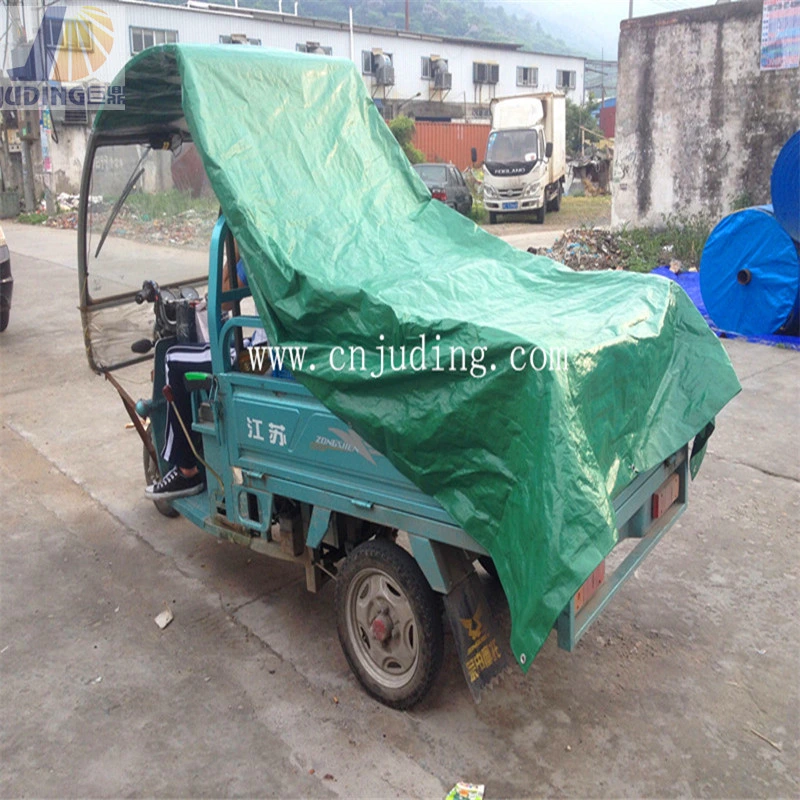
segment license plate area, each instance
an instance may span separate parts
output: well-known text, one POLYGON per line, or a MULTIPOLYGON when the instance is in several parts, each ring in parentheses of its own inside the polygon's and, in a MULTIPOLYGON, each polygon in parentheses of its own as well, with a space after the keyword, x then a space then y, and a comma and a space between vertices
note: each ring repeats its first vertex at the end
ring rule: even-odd
MULTIPOLYGON (((666 532, 673 526, 687 506, 687 485, 689 473, 688 446, 684 446, 661 464, 642 474, 614 498, 614 508, 618 525, 618 543, 629 538, 639 540, 632 549, 615 567, 603 562, 571 598, 556 622, 558 647, 572 652, 579 640, 666 532)), ((615 558, 609 564, 617 563, 615 558)))
POLYGON ((578 613, 600 587, 605 579, 605 567, 606 563, 605 558, 584 583, 575 595, 573 600, 575 613, 578 613))
POLYGON ((651 505, 651 514, 653 521, 659 518, 678 500, 680 493, 680 478, 677 473, 673 473, 659 488, 652 496, 651 505))
POLYGON ((502 207, 505 210, 515 210, 518 208, 518 204, 517 200, 512 202, 503 202, 502 207))

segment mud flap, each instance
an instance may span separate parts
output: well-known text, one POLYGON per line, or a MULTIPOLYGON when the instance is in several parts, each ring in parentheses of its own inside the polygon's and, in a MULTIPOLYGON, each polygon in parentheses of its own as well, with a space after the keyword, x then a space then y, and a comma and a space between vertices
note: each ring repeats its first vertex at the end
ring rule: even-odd
POLYGON ((480 703, 481 694, 509 665, 508 657, 499 645, 491 614, 478 575, 472 571, 444 597, 445 608, 453 631, 456 648, 464 675, 475 702, 480 703))

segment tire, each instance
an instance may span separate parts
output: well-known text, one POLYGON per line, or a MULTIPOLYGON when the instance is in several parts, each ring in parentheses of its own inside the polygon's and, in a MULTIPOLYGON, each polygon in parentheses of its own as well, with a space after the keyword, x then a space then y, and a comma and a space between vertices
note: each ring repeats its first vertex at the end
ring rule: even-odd
POLYGON ((489 212, 489 224, 492 225, 496 224, 497 220, 497 216, 496 212, 489 212))
MULTIPOLYGON (((143 462, 146 485, 150 485, 162 477, 160 471, 158 464, 154 463, 146 446, 143 442, 143 462)), ((169 501, 163 500, 154 501, 154 505, 161 514, 169 518, 174 518, 178 516, 178 512, 174 509, 169 501)), ((152 444, 152 437, 149 426, 146 429, 152 444)))
POLYGON ((430 690, 441 668, 443 656, 443 634, 441 605, 414 559, 398 545, 384 539, 374 539, 360 545, 345 559, 336 582, 335 601, 339 639, 350 668, 368 693, 387 706, 397 709, 408 709, 420 702, 430 690))
POLYGON ((546 209, 547 203, 546 199, 545 199, 542 207, 535 212, 535 219, 536 223, 541 224, 545 224, 546 214, 546 209))
POLYGON ((556 196, 549 202, 548 207, 548 211, 553 212, 559 212, 561 207, 561 202, 563 190, 562 185, 559 181, 557 188, 556 196))

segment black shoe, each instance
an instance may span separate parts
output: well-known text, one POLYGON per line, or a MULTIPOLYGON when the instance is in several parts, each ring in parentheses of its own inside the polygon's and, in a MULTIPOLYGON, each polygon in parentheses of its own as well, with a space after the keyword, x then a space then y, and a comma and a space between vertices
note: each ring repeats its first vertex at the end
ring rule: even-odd
POLYGON ((199 473, 189 477, 183 475, 177 466, 158 481, 145 489, 145 496, 151 500, 170 500, 197 494, 203 491, 203 480, 199 473))

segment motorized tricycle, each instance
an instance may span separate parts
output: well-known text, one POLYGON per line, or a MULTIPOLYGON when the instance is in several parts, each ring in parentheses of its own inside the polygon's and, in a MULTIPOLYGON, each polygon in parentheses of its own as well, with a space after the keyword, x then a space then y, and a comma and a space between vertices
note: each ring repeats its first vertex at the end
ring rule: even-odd
MULTIPOLYGON (((169 467, 161 459, 169 389, 164 395, 164 360, 169 347, 190 336, 187 316, 205 294, 212 369, 188 376, 193 402, 191 418, 184 420, 205 471, 204 491, 159 505, 163 514, 180 514, 208 533, 304 568, 307 589, 315 593, 327 580, 334 580, 338 635, 348 663, 367 692, 391 707, 408 708, 421 701, 433 684, 443 659, 444 618, 449 620, 465 677, 474 697, 508 665, 507 647, 498 637, 475 564, 493 572, 491 549, 464 530, 444 505, 413 482, 388 457, 303 386, 303 363, 276 364, 287 355, 271 341, 265 368, 256 370, 245 343, 266 321, 252 308, 253 287, 223 280, 224 264, 233 262, 234 241, 224 202, 211 189, 222 168, 205 153, 203 162, 193 147, 194 127, 181 115, 179 91, 172 110, 164 98, 181 82, 176 71, 150 114, 144 91, 133 92, 123 121, 97 123, 89 143, 82 182, 79 227, 80 304, 89 366, 114 380, 115 370, 149 359, 152 366, 152 394, 137 402, 120 392, 143 440, 146 481, 151 482, 169 467)), ((559 646, 570 651, 646 555, 686 509, 689 471, 689 438, 646 469, 636 470, 612 496, 617 541, 636 539, 636 545, 609 576, 602 561, 563 605, 555 623, 559 646)), ((163 81, 161 66, 145 54, 134 60, 147 80, 163 81)), ((221 58, 246 61, 250 75, 258 55, 237 53, 223 48, 221 58)), ((170 46, 161 51, 172 65, 176 54, 188 60, 195 50, 170 46)), ((309 61, 317 78, 324 60, 309 61)), ((201 58, 217 58, 205 47, 201 58)))

